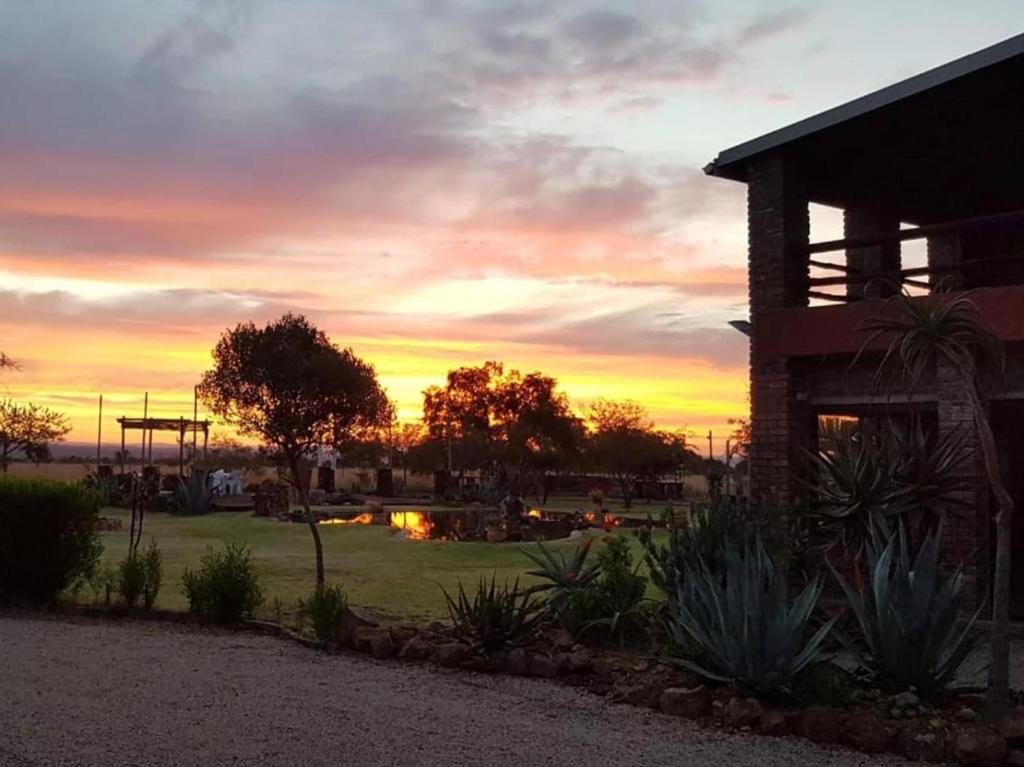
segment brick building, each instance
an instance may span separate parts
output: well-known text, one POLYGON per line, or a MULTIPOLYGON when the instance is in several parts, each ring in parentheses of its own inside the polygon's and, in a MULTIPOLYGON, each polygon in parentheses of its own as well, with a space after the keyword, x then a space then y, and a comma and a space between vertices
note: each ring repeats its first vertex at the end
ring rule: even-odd
MULTIPOLYGON (((973 290, 987 327, 1006 343, 1007 369, 990 407, 1005 472, 1020 510, 1015 519, 1014 569, 1015 613, 1024 614, 1024 308, 1024 34, 722 152, 705 170, 715 176, 748 184, 750 367, 752 416, 751 479, 753 493, 769 493, 786 507, 805 493, 799 478, 807 469, 804 449, 814 445, 819 417, 835 414, 863 418, 914 411, 940 431, 958 428, 976 448, 969 410, 949 381, 949 371, 938 369, 912 397, 900 390, 880 391, 871 382, 878 361, 868 356, 851 366, 866 337, 857 327, 879 310, 884 276, 924 294, 941 281, 973 290), (819 204, 842 210, 844 238, 811 243, 808 205, 819 204)), ((976 449, 960 468, 972 488, 967 497, 975 511, 952 519, 946 530, 953 553, 967 557, 981 593, 990 575, 992 536, 988 492, 976 449)))

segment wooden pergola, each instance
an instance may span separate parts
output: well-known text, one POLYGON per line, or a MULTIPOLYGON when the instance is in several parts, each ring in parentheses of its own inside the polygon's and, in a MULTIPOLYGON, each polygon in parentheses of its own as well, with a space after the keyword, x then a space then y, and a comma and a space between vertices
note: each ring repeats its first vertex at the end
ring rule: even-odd
MULTIPOLYGON (((122 416, 116 420, 121 428, 121 454, 125 456, 126 442, 126 431, 142 431, 142 456, 144 464, 152 464, 153 431, 177 432, 179 448, 179 474, 184 475, 184 448, 186 436, 191 430, 192 435, 193 461, 196 454, 198 433, 202 430, 203 440, 203 459, 206 460, 210 421, 180 418, 156 418, 152 417, 132 418, 122 416)), ((125 462, 121 461, 122 474, 125 462)))

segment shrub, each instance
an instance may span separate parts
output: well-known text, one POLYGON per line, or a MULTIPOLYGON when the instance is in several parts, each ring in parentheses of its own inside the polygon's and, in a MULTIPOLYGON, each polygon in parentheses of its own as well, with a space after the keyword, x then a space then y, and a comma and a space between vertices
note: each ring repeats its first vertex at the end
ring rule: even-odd
POLYGON ((499 587, 496 583, 496 576, 492 574, 490 584, 482 577, 471 599, 460 581, 457 595, 454 599, 442 588, 453 625, 457 633, 485 651, 491 651, 521 644, 530 637, 535 626, 541 615, 541 603, 528 593, 520 592, 518 578, 510 589, 506 583, 499 587))
POLYGON ((145 608, 150 610, 154 605, 162 584, 162 556, 156 541, 151 539, 142 558, 143 575, 144 575, 142 595, 145 608))
POLYGON ((762 694, 788 691, 799 673, 820 659, 822 644, 832 628, 835 619, 824 624, 808 639, 808 624, 823 589, 817 578, 790 604, 785 577, 777 568, 759 538, 724 552, 718 570, 712 570, 703 559, 687 568, 687 574, 678 587, 677 598, 668 604, 668 627, 675 645, 685 653, 676 663, 710 680, 736 684, 762 694))
POLYGON ((130 608, 134 608, 143 592, 145 581, 145 572, 142 559, 134 555, 130 555, 120 562, 118 570, 117 590, 124 604, 130 608))
POLYGON ((251 617, 262 601, 262 594, 252 555, 245 545, 228 543, 221 552, 209 548, 201 559, 198 572, 186 569, 183 576, 183 587, 191 611, 207 619, 220 623, 228 623, 251 617))
POLYGON ((146 609, 152 609, 161 585, 162 557, 155 540, 151 540, 143 555, 132 553, 119 564, 117 574, 117 590, 124 604, 130 608, 135 608, 141 598, 146 609))
POLYGON ((103 549, 96 529, 99 505, 96 494, 80 485, 39 480, 3 479, 0 483, 0 598, 45 602, 53 600, 60 592, 74 583, 91 575, 103 549))
POLYGON ((344 619, 348 604, 347 597, 342 589, 332 584, 327 584, 321 589, 316 591, 304 602, 304 613, 309 619, 317 639, 324 642, 339 641, 344 619))
POLYGON ((642 531, 638 533, 644 548, 644 558, 652 583, 665 594, 669 602, 675 599, 679 586, 687 571, 687 566, 701 559, 713 569, 717 569, 719 560, 726 549, 741 538, 749 518, 748 509, 719 500, 714 503, 698 506, 680 519, 671 509, 666 512, 666 520, 669 530, 668 543, 656 544, 648 532, 642 531))
POLYGON ((941 530, 926 536, 915 556, 910 554, 906 532, 902 528, 883 544, 877 541, 868 545, 870 584, 861 594, 853 588, 832 568, 856 617, 857 636, 855 640, 842 637, 848 647, 856 652, 863 666, 873 674, 877 683, 899 689, 915 688, 922 697, 933 698, 949 686, 975 645, 971 630, 978 614, 963 622, 967 596, 962 568, 947 573, 940 564, 941 530))
POLYGON ((211 483, 211 476, 203 470, 196 469, 186 478, 179 478, 179 483, 176 495, 178 513, 186 515, 204 515, 210 512, 217 494, 211 483))

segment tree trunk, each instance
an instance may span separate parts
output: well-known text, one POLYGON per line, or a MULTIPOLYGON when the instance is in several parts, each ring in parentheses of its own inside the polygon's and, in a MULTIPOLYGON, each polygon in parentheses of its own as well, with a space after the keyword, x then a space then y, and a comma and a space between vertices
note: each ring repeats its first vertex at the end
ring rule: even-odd
POLYGON ((995 519, 996 549, 992 593, 992 607, 990 645, 990 661, 986 705, 990 718, 1000 717, 1009 707, 1009 609, 1011 582, 1011 539, 1014 502, 1002 479, 996 442, 984 405, 973 381, 964 381, 964 387, 972 408, 988 481, 996 500, 997 510, 995 519))
POLYGON ((325 574, 323 548, 318 525, 310 505, 308 493, 301 480, 299 463, 297 457, 289 456, 289 464, 293 481, 296 487, 314 543, 316 566, 316 592, 322 591, 325 584, 325 574))

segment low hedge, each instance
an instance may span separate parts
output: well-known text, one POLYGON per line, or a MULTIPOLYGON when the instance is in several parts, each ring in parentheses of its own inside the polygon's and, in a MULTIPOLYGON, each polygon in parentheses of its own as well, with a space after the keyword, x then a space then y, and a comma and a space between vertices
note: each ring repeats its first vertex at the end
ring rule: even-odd
POLYGON ((2 478, 0 482, 0 599, 36 602, 51 602, 61 591, 92 572, 103 550, 96 528, 100 505, 98 496, 92 491, 80 485, 33 479, 2 478))

